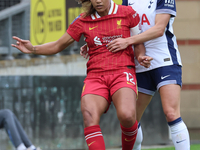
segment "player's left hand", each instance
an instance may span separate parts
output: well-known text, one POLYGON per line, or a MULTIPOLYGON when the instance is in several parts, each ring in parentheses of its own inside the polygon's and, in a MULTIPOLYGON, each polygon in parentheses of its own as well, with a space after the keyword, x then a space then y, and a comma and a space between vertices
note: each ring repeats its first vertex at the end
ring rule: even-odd
POLYGON ((116 52, 124 49, 128 47, 128 44, 126 39, 124 38, 118 38, 116 39, 111 42, 107 44, 107 49, 111 52, 116 52))
POLYGON ((86 60, 89 56, 88 51, 87 44, 83 45, 80 49, 80 55, 84 57, 86 60))
POLYGON ((151 64, 151 60, 153 60, 153 58, 149 56, 139 56, 137 59, 140 64, 141 65, 145 67, 145 68, 149 68, 151 64))

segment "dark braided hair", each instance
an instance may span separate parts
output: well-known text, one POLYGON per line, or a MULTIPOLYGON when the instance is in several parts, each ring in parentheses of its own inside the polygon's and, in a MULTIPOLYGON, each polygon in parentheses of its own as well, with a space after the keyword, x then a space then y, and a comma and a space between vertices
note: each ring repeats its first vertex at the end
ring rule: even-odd
POLYGON ((85 17, 95 13, 96 10, 94 8, 90 0, 75 0, 78 1, 79 4, 83 4, 82 5, 83 10, 85 13, 83 17, 85 17))

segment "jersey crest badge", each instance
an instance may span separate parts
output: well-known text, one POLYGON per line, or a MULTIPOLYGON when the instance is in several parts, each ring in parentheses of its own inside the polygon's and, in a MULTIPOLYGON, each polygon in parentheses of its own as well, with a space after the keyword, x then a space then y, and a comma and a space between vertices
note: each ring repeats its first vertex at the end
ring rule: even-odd
POLYGON ((121 28, 121 21, 123 20, 117 20, 117 26, 118 24, 117 29, 121 28))
POLYGON ((150 10, 152 3, 153 5, 153 0, 150 0, 150 3, 148 7, 150 10))

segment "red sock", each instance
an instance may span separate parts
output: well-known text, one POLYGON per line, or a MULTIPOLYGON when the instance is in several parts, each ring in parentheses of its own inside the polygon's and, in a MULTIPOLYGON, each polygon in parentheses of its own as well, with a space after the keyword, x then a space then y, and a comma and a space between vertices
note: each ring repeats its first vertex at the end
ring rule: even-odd
POLYGON ((84 130, 85 139, 87 143, 89 150, 105 150, 105 145, 102 133, 99 125, 93 125, 95 126, 86 127, 84 130))
POLYGON ((138 130, 138 125, 137 120, 134 125, 132 127, 128 128, 126 128, 121 125, 122 135, 122 150, 132 150, 133 148, 133 146, 135 142, 138 130))

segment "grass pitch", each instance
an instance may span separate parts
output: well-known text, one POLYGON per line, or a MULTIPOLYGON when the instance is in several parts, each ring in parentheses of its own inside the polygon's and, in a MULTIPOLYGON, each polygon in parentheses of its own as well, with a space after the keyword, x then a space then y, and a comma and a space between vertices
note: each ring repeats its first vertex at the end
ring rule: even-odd
MULTIPOLYGON (((144 150, 175 150, 175 148, 173 147, 169 147, 165 148, 159 148, 145 149, 141 149, 144 150)), ((192 146, 191 144, 190 150, 200 150, 200 144, 193 144, 192 146)))

